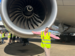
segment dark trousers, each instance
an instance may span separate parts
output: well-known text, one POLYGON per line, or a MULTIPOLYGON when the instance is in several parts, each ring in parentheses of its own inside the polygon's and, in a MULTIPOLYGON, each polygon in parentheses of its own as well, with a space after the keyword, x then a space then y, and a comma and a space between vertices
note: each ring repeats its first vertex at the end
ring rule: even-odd
POLYGON ((2 38, 2 43, 4 43, 4 38, 2 38))
POLYGON ((24 44, 29 43, 28 39, 26 38, 22 38, 22 40, 24 44))
POLYGON ((16 37, 13 37, 12 40, 14 42, 16 37))

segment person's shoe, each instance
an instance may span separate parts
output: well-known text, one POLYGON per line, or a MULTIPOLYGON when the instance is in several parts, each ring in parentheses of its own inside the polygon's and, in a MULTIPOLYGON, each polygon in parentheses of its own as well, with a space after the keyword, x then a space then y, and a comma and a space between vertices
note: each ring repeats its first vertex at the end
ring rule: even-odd
POLYGON ((4 44, 4 42, 2 42, 0 43, 4 44))
POLYGON ((3 42, 2 44, 4 44, 3 42))

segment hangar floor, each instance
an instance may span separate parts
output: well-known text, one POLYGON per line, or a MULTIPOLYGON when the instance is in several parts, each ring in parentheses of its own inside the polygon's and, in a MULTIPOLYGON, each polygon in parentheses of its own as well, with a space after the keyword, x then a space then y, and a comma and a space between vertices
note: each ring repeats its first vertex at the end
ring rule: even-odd
MULTIPOLYGON (((40 39, 29 39, 30 43, 30 44, 26 46, 22 46, 22 44, 20 43, 16 43, 9 45, 8 44, 8 39, 7 41, 6 39, 4 44, 0 44, 0 56, 45 56, 44 50, 40 47, 40 39)), ((51 49, 51 56, 75 56, 75 43, 74 42, 72 43, 63 43, 57 42, 53 40, 52 42, 51 49)))

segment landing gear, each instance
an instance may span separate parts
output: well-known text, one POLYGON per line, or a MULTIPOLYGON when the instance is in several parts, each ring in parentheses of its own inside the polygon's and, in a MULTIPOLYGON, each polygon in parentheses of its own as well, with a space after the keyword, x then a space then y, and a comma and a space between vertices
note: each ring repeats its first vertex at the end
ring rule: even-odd
MULTIPOLYGON (((60 24, 60 28, 63 28, 62 29, 61 33, 60 38, 61 40, 59 41, 64 42, 71 42, 72 41, 72 37, 73 37, 71 33, 67 32, 71 27, 70 25, 62 24, 60 24)), ((61 30, 61 29, 60 29, 60 30, 61 30)))

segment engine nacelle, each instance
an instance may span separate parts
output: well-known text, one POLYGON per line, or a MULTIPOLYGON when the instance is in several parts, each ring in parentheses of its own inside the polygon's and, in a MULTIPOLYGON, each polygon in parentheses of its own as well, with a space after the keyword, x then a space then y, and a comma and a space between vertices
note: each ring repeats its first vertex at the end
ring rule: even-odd
POLYGON ((30 37, 34 36, 32 32, 33 31, 44 31, 45 27, 50 27, 54 22, 56 18, 57 12, 57 5, 56 0, 2 0, 1 7, 1 14, 2 20, 6 28, 12 33, 18 36, 27 38, 30 37))

